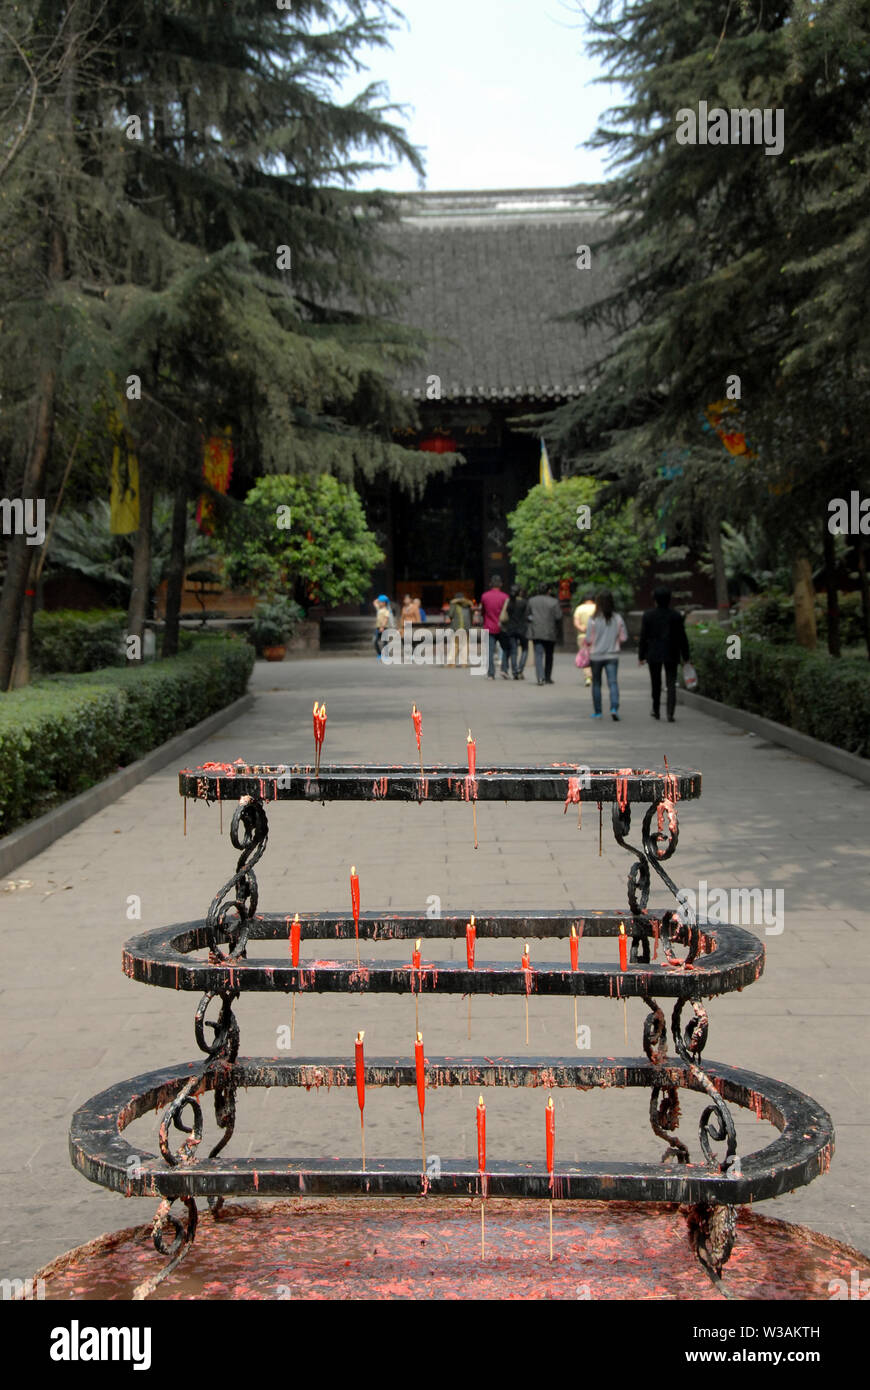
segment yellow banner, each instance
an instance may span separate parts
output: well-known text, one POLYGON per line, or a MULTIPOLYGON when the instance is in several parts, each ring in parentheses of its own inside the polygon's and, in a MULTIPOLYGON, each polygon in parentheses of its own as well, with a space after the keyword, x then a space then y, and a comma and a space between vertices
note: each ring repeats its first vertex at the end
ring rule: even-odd
POLYGON ((112 534, 129 534, 139 529, 139 480, 138 459, 131 449, 121 419, 114 411, 110 418, 110 430, 115 442, 112 456, 110 502, 110 529, 112 534))

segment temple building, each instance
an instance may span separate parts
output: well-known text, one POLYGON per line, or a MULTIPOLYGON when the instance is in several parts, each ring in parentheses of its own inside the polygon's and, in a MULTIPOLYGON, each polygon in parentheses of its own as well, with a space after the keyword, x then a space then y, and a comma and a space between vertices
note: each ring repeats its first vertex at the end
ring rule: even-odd
POLYGON ((506 516, 539 479, 540 440, 509 425, 511 418, 551 408, 584 391, 603 346, 603 337, 558 318, 597 299, 606 285, 603 272, 577 265, 589 259, 579 251, 601 235, 601 211, 588 189, 580 188, 494 192, 423 193, 406 198, 404 216, 389 236, 402 258, 396 279, 402 289, 401 320, 425 333, 432 344, 420 366, 403 372, 396 385, 418 404, 422 429, 408 432, 401 442, 435 452, 459 452, 465 460, 446 475, 431 479, 417 501, 394 484, 376 482, 361 489, 369 521, 387 558, 373 576, 372 593, 419 596, 426 611, 434 611, 457 590, 479 596, 494 571, 510 580, 506 516))

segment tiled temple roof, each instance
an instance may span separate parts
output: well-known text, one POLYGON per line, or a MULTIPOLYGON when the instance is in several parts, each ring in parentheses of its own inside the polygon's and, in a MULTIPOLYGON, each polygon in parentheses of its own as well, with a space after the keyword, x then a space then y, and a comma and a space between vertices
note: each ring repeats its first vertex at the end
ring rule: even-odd
POLYGON ((401 369, 396 383, 403 393, 425 401, 427 375, 438 374, 444 400, 563 399, 585 391, 591 369, 602 353, 605 339, 601 331, 584 332, 575 324, 555 321, 560 315, 590 303, 610 285, 601 258, 593 257, 592 269, 580 270, 576 265, 578 245, 589 244, 602 235, 601 212, 588 188, 475 193, 424 193, 406 198, 401 222, 388 235, 404 259, 388 273, 403 289, 399 315, 403 323, 422 329, 433 342, 421 366, 401 369))

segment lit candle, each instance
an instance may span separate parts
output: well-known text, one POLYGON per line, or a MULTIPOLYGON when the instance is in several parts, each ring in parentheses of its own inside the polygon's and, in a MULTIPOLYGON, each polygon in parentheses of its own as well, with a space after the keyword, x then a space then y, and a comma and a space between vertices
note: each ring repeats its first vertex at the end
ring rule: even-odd
POLYGON ((424 1120, 426 1079, 425 1074, 425 1062, 422 1035, 417 1031, 415 1046, 415 1068, 417 1093, 421 1122, 421 1139, 423 1166, 424 1174, 426 1170, 425 1135, 424 1120))
MULTIPOLYGON (((554 1182, 555 1119, 555 1113, 553 1100, 551 1096, 547 1101, 546 1118, 546 1155, 547 1167, 550 1178, 550 1190, 552 1194, 554 1182)), ((549 1256, 551 1263, 553 1259, 553 1218, 552 1195, 551 1195, 549 1203, 549 1256)))
MULTIPOLYGON (((466 927, 466 942, 467 964, 469 970, 475 970, 475 955, 476 935, 475 918, 473 913, 466 927)), ((468 1002, 468 1022, 467 1029, 469 1041, 471 1036, 472 997, 469 991, 468 1002)))
POLYGON ((421 779, 423 778, 423 767, 421 741, 422 735, 422 714, 414 703, 412 707, 412 717, 420 761, 421 779))
POLYGON ((313 708, 313 726, 316 756, 315 773, 319 774, 321 751, 324 740, 327 717, 325 704, 318 705, 316 699, 313 708))
POLYGON ((299 957, 301 926, 298 911, 294 917, 290 932, 291 960, 293 967, 298 967, 299 963, 299 957))
POLYGON ((467 740, 467 748, 468 770, 470 780, 468 794, 473 797, 474 848, 478 849, 478 843, 476 809, 476 796, 472 783, 476 776, 476 744, 472 737, 471 729, 468 729, 467 740))
POLYGON ((412 953, 412 990, 414 987, 414 982, 413 971, 417 971, 417 992, 415 992, 415 1031, 418 1027, 419 1023, 419 991, 421 984, 421 978, 419 973, 421 968, 421 940, 417 939, 415 943, 415 947, 412 953))
POLYGON ((486 1110, 482 1095, 480 1095, 477 1110, 478 1163, 481 1184, 482 1197, 481 1206, 481 1255, 483 1259, 485 1252, 485 1209, 486 1187, 486 1110))
POLYGON ((529 1041, 529 1011, 528 1002, 530 986, 530 969, 529 946, 527 941, 521 959, 521 964, 525 974, 525 1014, 526 1034, 525 1039, 527 1046, 529 1041))
POLYGON ((362 1152, 362 1166, 365 1171, 364 1107, 365 1103, 365 1086, 364 1031, 358 1031, 355 1047, 355 1070, 357 1095, 360 1112, 362 1152))
MULTIPOLYGON (((296 913, 291 927, 290 936, 291 962, 294 968, 298 968, 299 962, 300 932, 301 931, 298 912, 296 913)), ((295 1036, 295 1017, 297 992, 294 992, 291 1010, 291 1044, 295 1036)))
MULTIPOLYGON (((570 950, 571 968, 573 973, 578 970, 579 954, 579 939, 576 931, 576 927, 572 925, 569 944, 570 950)), ((578 1028, 577 997, 575 992, 573 1002, 575 1044, 578 1044, 578 1028)))
MULTIPOLYGON (((627 938, 625 932, 624 922, 620 921, 619 928, 619 945, 620 971, 626 971, 628 966, 627 954, 628 956, 627 938)), ((627 1003, 623 998, 624 1026, 624 1037, 627 1045, 627 1003)))
POLYGON ((359 878, 355 866, 351 866, 350 881, 352 905, 352 910, 355 928, 357 963, 359 967, 360 963, 359 946, 359 926, 360 904, 360 889, 359 878))
POLYGON ((549 1186, 553 1187, 554 1163, 555 1128, 555 1113, 553 1100, 551 1096, 547 1101, 546 1120, 546 1145, 547 1167, 551 1180, 549 1186))

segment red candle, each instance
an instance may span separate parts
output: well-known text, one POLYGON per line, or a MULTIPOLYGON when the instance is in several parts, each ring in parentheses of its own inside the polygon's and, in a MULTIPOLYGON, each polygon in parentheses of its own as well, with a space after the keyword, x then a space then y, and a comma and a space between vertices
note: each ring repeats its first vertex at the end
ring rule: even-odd
POLYGON ((360 892, 359 877, 357 874, 355 866, 351 866, 350 881, 352 905, 352 910, 355 928, 357 959, 359 965, 359 926, 360 904, 360 892))
POLYGON ((521 957, 521 965, 524 970, 528 970, 530 967, 529 948, 528 943, 525 943, 525 949, 521 957))
POLYGON ((551 1188, 554 1171, 555 1127, 555 1113, 553 1100, 551 1096, 547 1101, 546 1118, 546 1147, 547 1167, 551 1180, 551 1188))
POLYGON ((572 971, 578 970, 579 940, 577 934, 576 929, 572 924, 570 942, 570 949, 571 965, 572 971))
POLYGON ((467 751, 469 775, 473 779, 476 775, 476 744, 472 737, 471 731, 469 728, 467 738, 467 751))
POLYGON ((299 963, 299 955, 301 927, 298 913, 296 913, 291 927, 290 939, 291 949, 291 959, 293 967, 298 967, 299 963))
POLYGON ((478 1163, 480 1173, 484 1176, 486 1169, 486 1109, 482 1095, 480 1095, 477 1110, 478 1163))
POLYGON ((425 1062, 422 1035, 418 1032, 416 1036, 415 1051, 415 1066, 418 1103, 421 1119, 424 1115, 426 1082, 425 1077, 425 1062))
POLYGON ((623 972, 628 968, 627 952, 627 939, 625 933, 624 923, 620 922, 619 948, 620 968, 623 972))
POLYGON ((355 1046, 355 1063, 356 1085, 359 1108, 362 1116, 365 1103, 365 1083, 364 1038, 364 1031, 360 1031, 357 1035, 355 1046))
POLYGON ((421 940, 417 939, 415 943, 415 948, 412 952, 412 968, 419 971, 421 967, 421 953, 420 948, 421 944, 421 940))
POLYGON ((325 704, 318 705, 316 699, 313 708, 313 726, 316 758, 315 763, 315 771, 319 774, 321 751, 325 734, 325 726, 327 717, 325 704))
POLYGON ((475 919, 473 914, 470 920, 466 927, 466 939, 467 965, 469 970, 475 969, 475 956, 476 934, 475 919))

